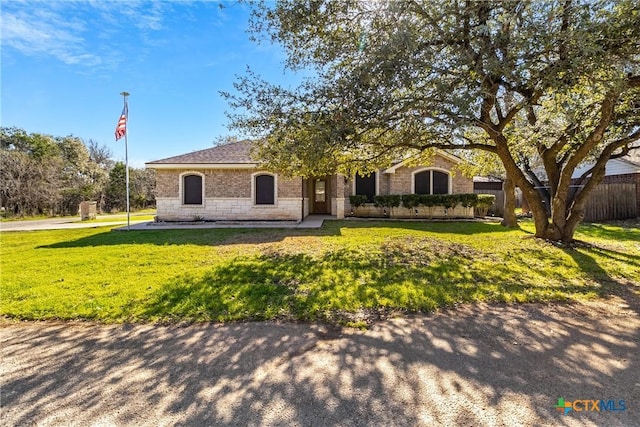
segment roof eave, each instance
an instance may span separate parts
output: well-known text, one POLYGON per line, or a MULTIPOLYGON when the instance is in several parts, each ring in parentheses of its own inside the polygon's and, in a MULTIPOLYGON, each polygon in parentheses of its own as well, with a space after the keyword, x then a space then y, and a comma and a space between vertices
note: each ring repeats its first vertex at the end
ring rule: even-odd
MULTIPOLYGON (((439 155, 455 163, 455 164, 459 164, 464 161, 460 158, 440 149, 436 149, 436 154, 434 155, 439 155)), ((406 162, 410 160, 410 158, 402 161, 382 171, 382 173, 387 174, 394 174, 398 168, 404 166, 406 162)))
POLYGON ((221 169, 254 169, 258 167, 258 163, 154 163, 145 163, 145 167, 151 169, 183 169, 198 170, 221 169))

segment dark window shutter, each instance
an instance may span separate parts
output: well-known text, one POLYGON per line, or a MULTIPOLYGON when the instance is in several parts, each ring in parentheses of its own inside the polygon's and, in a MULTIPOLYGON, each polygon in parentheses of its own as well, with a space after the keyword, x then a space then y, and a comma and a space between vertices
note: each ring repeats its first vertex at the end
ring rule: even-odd
POLYGON ((202 205, 202 177, 197 175, 186 175, 183 180, 184 204, 191 204, 202 205))
POLYGON ((274 177, 271 175, 259 175, 255 177, 255 204, 268 204, 272 205, 275 204, 274 193, 274 177))
POLYGON ((367 202, 373 202, 373 199, 376 193, 376 173, 374 172, 367 176, 363 177, 358 174, 356 176, 356 195, 363 195, 367 196, 367 202))
POLYGON ((430 190, 431 172, 430 170, 418 173, 414 175, 414 181, 415 179, 414 186, 415 194, 430 194, 430 190))
POLYGON ((449 176, 445 173, 437 171, 433 171, 433 194, 449 194, 449 176))

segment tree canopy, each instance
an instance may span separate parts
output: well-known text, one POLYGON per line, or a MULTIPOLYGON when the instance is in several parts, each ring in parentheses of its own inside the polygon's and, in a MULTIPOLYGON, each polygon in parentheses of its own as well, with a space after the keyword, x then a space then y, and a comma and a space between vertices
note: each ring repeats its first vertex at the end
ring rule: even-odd
POLYGON ((288 68, 315 71, 315 76, 294 89, 271 84, 249 71, 236 82, 236 93, 224 93, 233 109, 232 126, 263 140, 257 154, 268 167, 287 173, 308 176, 331 172, 351 173, 383 167, 396 159, 431 154, 433 149, 478 149, 497 154, 509 178, 521 188, 534 214, 537 237, 569 241, 583 216, 586 197, 603 176, 606 160, 626 154, 640 139, 640 13, 634 0, 490 1, 293 1, 256 4, 250 26, 257 39, 265 34, 286 49, 288 68), (591 161, 595 166, 577 182, 571 177, 578 164, 591 161))
MULTIPOLYGON (((28 133, 22 129, 11 127, 1 127, 0 133, 0 204, 4 209, 7 216, 18 216, 42 214, 76 214, 80 201, 95 200, 101 210, 124 210, 126 206, 126 196, 119 197, 119 193, 125 194, 125 183, 117 181, 118 174, 113 172, 114 166, 110 150, 91 139, 86 142, 75 136, 56 137, 38 133, 28 133)), ((153 189, 155 185, 153 171, 132 169, 131 173, 132 199, 132 207, 146 207, 154 202, 153 189)), ((124 164, 121 168, 124 174, 124 164)))

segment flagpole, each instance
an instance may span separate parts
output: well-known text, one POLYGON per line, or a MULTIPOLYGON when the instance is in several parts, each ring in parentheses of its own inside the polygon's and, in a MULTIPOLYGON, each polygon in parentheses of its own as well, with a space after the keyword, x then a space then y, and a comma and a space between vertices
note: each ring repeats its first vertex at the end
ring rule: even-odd
POLYGON ((124 91, 120 93, 123 97, 125 111, 126 117, 126 130, 124 135, 125 141, 125 157, 126 179, 126 199, 127 221, 127 231, 130 231, 130 192, 129 177, 128 154, 128 135, 129 131, 128 114, 127 97, 129 96, 129 92, 124 91))

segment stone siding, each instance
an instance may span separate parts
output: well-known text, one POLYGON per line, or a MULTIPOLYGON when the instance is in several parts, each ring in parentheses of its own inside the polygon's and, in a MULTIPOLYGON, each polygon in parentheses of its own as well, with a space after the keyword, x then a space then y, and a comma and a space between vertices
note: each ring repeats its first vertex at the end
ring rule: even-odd
POLYGON ((242 198, 251 197, 252 179, 253 170, 210 170, 205 172, 205 198, 242 198))
MULTIPOLYGON (((156 197, 180 197, 180 175, 192 173, 204 176, 205 198, 251 198, 252 182, 252 176, 262 172, 253 170, 208 170, 200 171, 178 170, 167 170, 159 169, 156 175, 156 197)), ((301 197, 302 181, 301 177, 287 178, 276 175, 277 185, 277 194, 279 198, 288 198, 301 197)))
MULTIPOLYGON (((376 207, 371 203, 354 209, 354 216, 361 217, 373 217, 382 218, 386 217, 397 218, 428 219, 433 218, 474 218, 474 209, 465 207, 458 205, 452 209, 446 209, 443 207, 435 207, 429 208, 421 206, 417 208, 417 214, 414 210, 410 210, 401 206, 391 209, 387 209, 386 215, 383 208, 376 207)), ((348 215, 351 212, 349 207, 348 215)), ((349 203, 347 198, 346 204, 349 203)))
POLYGON ((465 176, 459 171, 454 162, 445 158, 440 156, 436 156, 432 165, 427 166, 403 167, 398 168, 395 173, 389 175, 389 179, 388 194, 411 194, 412 190, 412 173, 418 171, 428 169, 439 169, 449 171, 451 178, 451 193, 457 194, 460 193, 473 193, 473 179, 465 176))
POLYGON ((253 169, 189 170, 167 170, 159 169, 156 175, 156 198, 158 213, 158 221, 192 221, 196 219, 217 220, 302 220, 302 177, 286 178, 275 175, 276 189, 276 205, 255 205, 252 193, 253 177, 261 172, 253 169), (181 175, 192 173, 204 176, 204 205, 182 205, 181 182, 181 175))
POLYGON ((301 177, 286 178, 282 176, 278 176, 277 179, 278 190, 277 192, 279 198, 298 198, 302 197, 303 181, 301 177))
POLYGON ((278 198, 276 205, 254 205, 252 198, 205 198, 203 205, 183 205, 179 198, 156 198, 158 221, 184 221, 205 220, 209 221, 224 220, 294 220, 298 221, 302 219, 302 200, 298 198, 278 198))
POLYGON ((157 170, 156 177, 156 185, 155 194, 156 198, 177 197, 179 193, 179 176, 182 171, 176 170, 157 170))
MULTIPOLYGON (((402 166, 396 169, 395 173, 385 174, 378 170, 378 194, 382 195, 399 194, 412 194, 412 173, 419 170, 423 170, 432 168, 449 171, 450 175, 451 193, 457 194, 464 193, 473 193, 473 179, 463 175, 461 171, 457 168, 456 163, 444 157, 438 155, 434 157, 433 165, 409 167, 402 166)), ((345 190, 345 212, 349 214, 352 208, 349 201, 349 196, 355 194, 354 187, 354 181, 352 177, 344 186, 345 190)), ((444 212, 432 212, 432 217, 445 217, 449 216, 466 217, 473 217, 473 213, 464 212, 456 207, 454 212, 448 212, 446 216, 444 212)), ((363 216, 369 215, 382 217, 382 210, 378 211, 372 204, 367 204, 366 206, 359 208, 360 215, 363 216)), ((408 211, 403 208, 398 208, 398 216, 408 217, 408 211), (400 209, 407 211, 407 214, 401 213, 400 209)), ((431 216, 419 210, 419 216, 431 216)))

